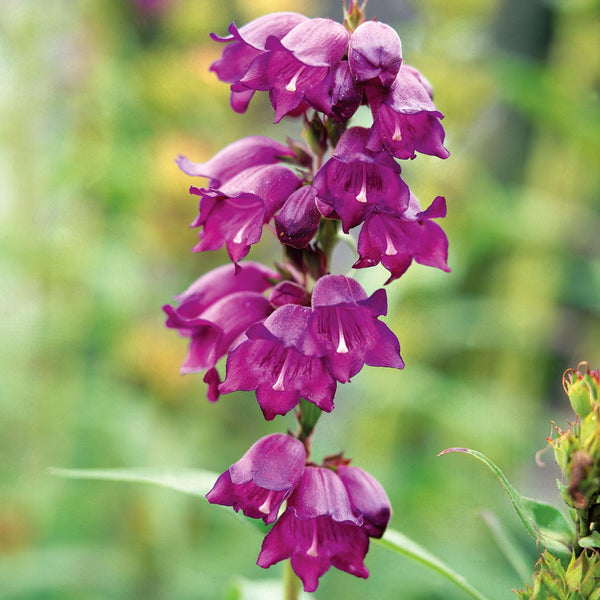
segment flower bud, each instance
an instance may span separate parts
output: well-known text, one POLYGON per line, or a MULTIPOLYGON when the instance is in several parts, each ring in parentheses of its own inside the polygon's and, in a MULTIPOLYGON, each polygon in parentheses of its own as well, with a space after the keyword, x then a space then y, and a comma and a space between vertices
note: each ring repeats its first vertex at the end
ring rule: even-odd
POLYGON ((588 363, 581 363, 578 367, 584 366, 586 372, 582 374, 580 371, 567 370, 563 376, 563 386, 569 398, 572 407, 576 414, 583 419, 591 412, 593 407, 597 404, 600 387, 600 377, 598 371, 590 371, 588 363))

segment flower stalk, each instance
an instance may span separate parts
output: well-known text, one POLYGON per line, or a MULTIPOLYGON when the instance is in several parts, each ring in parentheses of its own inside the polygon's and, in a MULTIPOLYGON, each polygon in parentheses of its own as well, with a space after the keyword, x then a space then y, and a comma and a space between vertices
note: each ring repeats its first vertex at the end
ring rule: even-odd
POLYGON ((283 578, 284 600, 298 600, 299 598, 301 587, 301 581, 296 575, 291 565, 290 559, 284 562, 283 578))

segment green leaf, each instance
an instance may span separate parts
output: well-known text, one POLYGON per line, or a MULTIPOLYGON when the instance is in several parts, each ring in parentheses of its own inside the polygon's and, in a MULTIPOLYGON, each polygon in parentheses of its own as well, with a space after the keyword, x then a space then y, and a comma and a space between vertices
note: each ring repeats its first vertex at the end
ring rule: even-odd
MULTIPOLYGON (((109 481, 114 481, 151 484, 196 496, 204 497, 213 486, 219 474, 205 470, 178 468, 133 468, 111 469, 65 469, 52 467, 47 470, 52 475, 74 479, 91 479, 109 481)), ((252 525, 262 533, 268 532, 271 527, 260 520, 247 517, 240 512, 232 512, 230 507, 223 507, 216 505, 227 510, 227 512, 252 525)))
POLYGON ((579 546, 583 548, 600 548, 600 532, 595 531, 590 535, 580 539, 578 541, 579 546))
POLYGON ((372 540, 397 553, 405 556, 423 565, 445 577, 460 589, 466 592, 473 598, 480 600, 487 600, 484 596, 469 584, 464 577, 456 573, 442 561, 433 555, 427 550, 397 530, 388 529, 381 539, 374 539, 372 540))
POLYGON ((502 471, 488 458, 480 452, 465 448, 451 448, 441 452, 438 456, 455 452, 469 454, 485 464, 494 474, 503 487, 528 533, 536 540, 540 541, 551 552, 564 558, 570 558, 571 550, 575 537, 575 525, 569 520, 555 507, 549 504, 531 499, 520 495, 510 483, 502 471))
POLYGON ((219 474, 208 471, 191 469, 148 468, 98 469, 66 469, 50 467, 47 471, 52 475, 75 479, 92 479, 152 484, 193 495, 204 497, 213 486, 219 474))

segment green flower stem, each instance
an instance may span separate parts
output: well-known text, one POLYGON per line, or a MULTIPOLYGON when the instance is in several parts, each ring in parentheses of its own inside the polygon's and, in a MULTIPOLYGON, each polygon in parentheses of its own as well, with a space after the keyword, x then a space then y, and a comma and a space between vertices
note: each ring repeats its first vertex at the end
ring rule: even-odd
POLYGON ((314 428, 322 413, 322 410, 310 402, 304 399, 301 399, 299 409, 296 414, 300 427, 298 438, 305 446, 307 453, 307 459, 310 455, 310 443, 314 428))
POLYGON ((316 240, 318 245, 322 250, 326 257, 328 266, 331 262, 331 255, 334 247, 339 239, 338 223, 334 220, 328 219, 322 219, 317 233, 316 240))
POLYGON ((298 600, 301 587, 299 578, 297 577, 292 568, 290 560, 286 560, 284 563, 283 578, 284 600, 298 600))

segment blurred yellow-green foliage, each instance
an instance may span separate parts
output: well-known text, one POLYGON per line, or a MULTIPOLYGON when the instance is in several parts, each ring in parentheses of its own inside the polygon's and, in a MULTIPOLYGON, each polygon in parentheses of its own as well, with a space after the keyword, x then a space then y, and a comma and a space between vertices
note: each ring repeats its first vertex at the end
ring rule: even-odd
MULTIPOLYGON (((0 433, 0 598, 42 600, 267 598, 240 594, 240 581, 280 578, 280 566, 263 571, 254 565, 262 538, 204 500, 136 484, 62 480, 48 476, 47 467, 197 467, 222 472, 264 433, 286 430, 289 417, 265 424, 252 394, 235 394, 208 405, 200 376, 179 376, 186 342, 164 327, 161 306, 203 272, 228 260, 223 253, 192 254, 196 233, 188 228, 197 207, 172 159, 180 152, 199 162, 242 135, 299 136, 295 121, 274 127, 266 98, 255 98, 247 115, 235 115, 228 107, 228 87, 207 70, 222 48, 207 36, 271 11, 290 10, 341 19, 341 1, 283 0, 4 0, 0 7, 0 214, 1 218, 0 433)), ((451 274, 416 265, 389 288, 389 323, 401 341, 406 370, 366 369, 338 391, 335 411, 320 421, 314 447, 318 456, 343 450, 385 485, 395 510, 391 524, 433 550, 493 600, 507 597, 522 584, 492 540, 479 514, 485 506, 497 513, 534 563, 538 556, 494 479, 466 457, 435 455, 448 446, 476 447, 498 462, 523 494, 556 501, 555 472, 534 466, 534 453, 544 446, 551 417, 562 423, 568 414, 560 385, 562 370, 584 359, 600 367, 600 109, 600 3, 594 0, 370 0, 368 14, 395 25, 402 38, 405 61, 421 69, 434 84, 452 155, 446 162, 421 155, 404 169, 406 180, 425 205, 440 193, 447 197, 451 274)), ((315 597, 323 599, 460 599, 445 581, 375 545, 366 559, 372 575, 366 582, 333 570, 324 577, 315 597)), ((373 268, 358 275, 370 293, 382 284, 386 273, 373 268)), ((251 255, 269 263, 278 247, 265 240, 251 255)))

